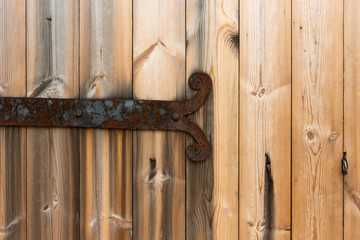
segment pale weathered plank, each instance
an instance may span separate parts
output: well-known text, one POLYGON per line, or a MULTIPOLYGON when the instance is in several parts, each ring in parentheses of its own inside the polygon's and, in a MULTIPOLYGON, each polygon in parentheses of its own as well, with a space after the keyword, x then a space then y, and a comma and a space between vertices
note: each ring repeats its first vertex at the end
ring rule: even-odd
MULTIPOLYGON (((26 128, 1 128, 0 130, 0 239, 4 240, 11 239, 26 239, 26 128)), ((26 54, 25 45, 26 41, 25 36, 25 0, 2 0, 0 3, 0 96, 25 96, 26 92, 26 54)))
POLYGON ((349 162, 349 166, 348 173, 345 177, 344 194, 344 239, 349 240, 358 239, 360 235, 360 149, 360 14, 360 1, 354 0, 345 0, 344 3, 344 69, 344 140, 344 146, 349 162))
POLYGON ((240 239, 290 239, 291 181, 291 65, 291 0, 281 1, 247 0, 240 2, 240 147, 240 183, 239 187, 240 195, 240 218, 239 225, 240 239))
MULTIPOLYGON (((81 239, 131 239, 132 197, 132 132, 115 130, 87 130, 83 129, 80 133, 81 142, 80 147, 80 199, 81 209, 80 213, 81 229, 81 239)), ((132 98, 132 1, 117 0, 113 1, 88 0, 81 0, 80 9, 80 44, 81 48, 80 55, 80 97, 85 98, 115 98, 132 98)))
MULTIPOLYGON (((165 132, 135 131, 133 138, 133 192, 134 196, 133 203, 134 239, 185 239, 185 137, 183 133, 175 132, 165 132)), ((134 0, 134 11, 133 50, 134 60, 133 64, 134 86, 133 94, 135 99, 146 99, 179 100, 185 98, 185 0, 134 0)))
MULTIPOLYGON (((197 164, 187 159, 187 178, 186 233, 187 239, 238 239, 238 123, 238 110, 239 58, 238 17, 239 5, 237 0, 225 1, 197 1, 188 0, 186 7, 187 21, 186 25, 187 39, 186 59, 187 79, 193 72, 202 71, 209 73, 212 77, 214 88, 205 106, 195 116, 195 121, 203 127, 206 134, 212 143, 212 156, 203 162, 197 164)), ((191 97, 195 92, 187 88, 187 98, 191 97)), ((190 136, 186 144, 190 144, 193 140, 190 136)))
MULTIPOLYGON (((29 128, 27 132, 27 225, 27 239, 79 239, 79 146, 78 131, 74 129, 49 129, 43 128, 39 129, 29 128)), ((62 1, 35 0, 27 2, 27 97, 55 97, 62 98, 78 96, 79 76, 78 70, 79 44, 78 2, 70 0, 62 1)))
POLYGON ((302 0, 292 0, 292 7, 293 12, 292 23, 292 155, 292 239, 343 239, 343 178, 341 172, 341 161, 343 153, 343 2, 334 0, 318 0, 314 1, 302 0))

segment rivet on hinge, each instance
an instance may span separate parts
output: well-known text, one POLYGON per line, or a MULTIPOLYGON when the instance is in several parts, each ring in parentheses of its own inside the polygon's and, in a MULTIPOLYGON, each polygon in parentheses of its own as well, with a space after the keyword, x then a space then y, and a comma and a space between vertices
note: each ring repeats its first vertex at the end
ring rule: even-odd
POLYGON ((111 98, 113 99, 65 99, 4 97, 0 97, 0 126, 37 127, 59 127, 106 128, 136 130, 156 130, 181 131, 189 134, 194 138, 194 142, 187 147, 187 154, 190 159, 194 161, 201 161, 207 159, 211 152, 211 145, 205 134, 199 126, 187 116, 199 110, 210 94, 212 90, 212 80, 208 74, 199 72, 191 75, 189 79, 189 85, 191 89, 199 91, 189 99, 180 101, 144 100, 111 98))
POLYGON ((347 152, 344 152, 342 160, 342 174, 345 175, 347 174, 348 166, 349 164, 348 159, 346 153, 347 152))

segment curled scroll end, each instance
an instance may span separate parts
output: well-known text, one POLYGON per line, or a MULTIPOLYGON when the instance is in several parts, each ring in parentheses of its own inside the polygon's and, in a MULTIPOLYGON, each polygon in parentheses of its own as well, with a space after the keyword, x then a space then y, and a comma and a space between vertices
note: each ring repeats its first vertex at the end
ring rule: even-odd
POLYGON ((209 157, 210 153, 210 146, 205 146, 201 147, 199 144, 194 142, 187 147, 187 155, 191 160, 196 161, 203 161, 207 159, 209 157))
POLYGON ((187 154, 190 159, 194 161, 201 161, 205 160, 209 157, 210 153, 210 149, 204 146, 202 147, 201 148, 199 144, 194 142, 195 143, 190 144, 187 148, 187 154))
POLYGON ((203 79, 201 78, 204 78, 201 73, 196 73, 192 75, 189 80, 189 84, 190 88, 194 89, 192 90, 196 90, 198 91, 203 87, 204 83, 203 79))
POLYGON ((209 75, 205 73, 201 73, 199 72, 191 75, 189 79, 189 84, 190 88, 199 92, 195 94, 192 98, 187 101, 185 101, 185 103, 184 107, 182 111, 183 115, 188 115, 198 110, 208 97, 212 89, 212 81, 209 75))

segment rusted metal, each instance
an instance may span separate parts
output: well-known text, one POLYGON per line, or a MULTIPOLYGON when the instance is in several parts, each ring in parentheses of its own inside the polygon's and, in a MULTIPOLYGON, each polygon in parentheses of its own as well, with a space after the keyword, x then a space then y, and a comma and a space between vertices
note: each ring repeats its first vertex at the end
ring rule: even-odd
POLYGON ((189 134, 194 138, 195 142, 188 146, 187 150, 187 154, 189 158, 195 161, 205 160, 209 156, 211 147, 209 142, 200 127, 186 116, 198 110, 204 103, 212 89, 212 84, 211 79, 206 73, 194 73, 189 80, 189 84, 192 89, 200 91, 189 100, 183 101, 160 101, 140 100, 118 99, 64 99, 42 98, 26 98, 4 97, 0 97, 0 125, 5 126, 36 127, 71 127, 94 128, 136 129, 151 130, 176 130, 185 132, 189 134))

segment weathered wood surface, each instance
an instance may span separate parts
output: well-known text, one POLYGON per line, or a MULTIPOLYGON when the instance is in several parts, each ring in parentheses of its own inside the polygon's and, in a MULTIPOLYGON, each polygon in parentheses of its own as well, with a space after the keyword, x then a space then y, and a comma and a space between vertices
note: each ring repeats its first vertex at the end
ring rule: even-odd
MULTIPOLYGON (((188 0, 186 6, 187 21, 186 26, 187 43, 186 56, 186 74, 187 78, 196 71, 203 71, 209 73, 213 81, 213 91, 206 104, 194 117, 195 121, 202 126, 212 144, 212 156, 203 162, 195 163, 188 159, 186 184, 187 189, 186 200, 186 233, 187 239, 238 239, 238 162, 239 158, 238 147, 238 113, 239 53, 238 23, 239 19, 238 11, 239 7, 238 1, 194 1, 188 0)), ((187 86, 187 99, 193 95, 193 91, 187 86)), ((192 139, 188 137, 187 145, 191 143, 192 139)))
POLYGON ((239 225, 240 239, 290 239, 291 181, 291 86, 291 1, 266 1, 260 0, 256 1, 249 0, 240 2, 240 165, 239 170, 240 184, 239 188, 240 194, 240 220, 239 225))
MULTIPOLYGON (((27 133, 27 239, 79 239, 79 142, 77 129, 68 129, 28 128, 27 133)), ((79 63, 79 27, 78 2, 70 0, 62 1, 35 0, 27 2, 27 97, 50 97, 63 98, 79 96, 79 63)))
MULTIPOLYGON (((116 130, 98 130, 81 129, 80 134, 80 203, 81 207, 80 216, 81 225, 80 229, 81 239, 131 239, 132 227, 132 132, 116 130)), ((132 98, 132 2, 119 0, 111 1, 90 0, 92 1, 81 1, 80 8, 80 97, 85 98, 132 98)))
POLYGON ((343 2, 334 0, 323 1, 319 0, 313 1, 293 0, 292 5, 292 100, 292 239, 343 239, 343 179, 340 166, 343 153, 343 2))
MULTIPOLYGON (((26 128, 7 128, 1 127, 0 130, 0 239, 4 240, 11 239, 26 239, 26 128)), ((25 0, 2 0, 0 3, 0 96, 15 96, 24 97, 26 93, 25 85, 26 77, 26 66, 25 15, 25 0)))
POLYGON ((344 149, 349 160, 349 166, 348 173, 345 177, 344 186, 344 239, 347 240, 359 239, 360 235, 360 149, 360 14, 360 2, 356 0, 344 0, 344 7, 344 102, 344 149))
MULTIPOLYGON (((134 239, 185 239, 185 134, 177 132, 165 132, 135 131, 133 137, 133 203, 134 239)), ((181 0, 133 0, 133 98, 140 99, 181 100, 185 99, 185 1, 181 0)))
POLYGON ((258 239, 355 239, 359 238, 360 210, 360 141, 359 26, 360 3, 355 0, 335 1, 277 0, 273 1, 257 0, 205 0, 158 0, 110 1, 0 0, 0 95, 7 96, 108 98, 112 97, 173 100, 189 99, 194 93, 188 86, 188 77, 197 70, 211 74, 214 89, 205 106, 192 117, 203 129, 213 146, 211 158, 196 164, 185 157, 185 147, 193 140, 182 133, 168 132, 68 129, 0 128, 0 239, 258 239), (348 174, 343 178, 340 167, 343 150, 350 160, 348 174))

